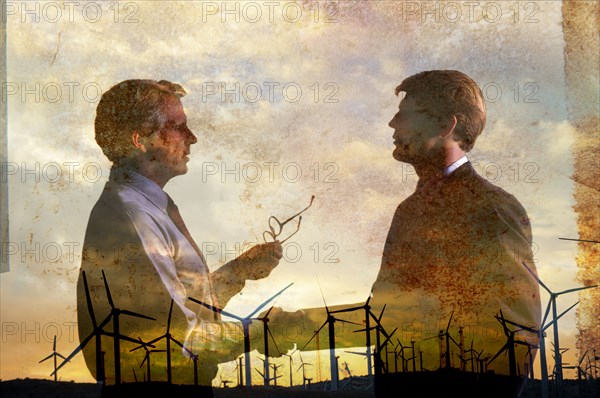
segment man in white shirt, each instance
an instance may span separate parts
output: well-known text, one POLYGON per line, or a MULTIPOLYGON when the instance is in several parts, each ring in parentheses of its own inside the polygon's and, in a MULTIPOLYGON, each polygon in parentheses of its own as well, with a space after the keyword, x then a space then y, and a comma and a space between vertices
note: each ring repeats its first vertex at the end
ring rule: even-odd
MULTIPOLYGON (((84 271, 90 297, 88 302, 82 271, 78 284, 78 316, 80 341, 94 333, 94 321, 98 326, 112 311, 113 317, 102 329, 112 333, 116 312, 112 308, 123 310, 119 313, 120 359, 116 367, 114 357, 114 336, 103 336, 100 358, 95 344, 87 344, 83 350, 87 366, 93 376, 110 384, 115 383, 133 368, 138 369, 144 357, 144 349, 130 351, 137 346, 126 338, 148 342, 168 332, 171 336, 171 365, 169 371, 174 384, 190 384, 194 382, 194 366, 189 358, 199 354, 199 384, 210 386, 220 360, 230 360, 240 354, 238 341, 227 348, 218 337, 195 333, 206 324, 219 321, 220 316, 186 299, 191 297, 221 308, 243 288, 246 280, 265 278, 276 267, 282 256, 281 244, 274 242, 255 246, 240 256, 211 273, 199 248, 190 235, 174 202, 162 188, 172 178, 186 173, 190 146, 198 141, 187 125, 187 119, 180 98, 186 93, 180 85, 166 81, 142 80, 128 80, 117 84, 103 95, 98 105, 95 123, 96 141, 113 164, 108 181, 90 216, 86 232, 81 270, 84 271), (127 314, 126 310, 157 319, 154 321, 127 314), (110 290, 110 299, 105 285, 105 278, 110 290)), ((156 354, 148 358, 154 375, 146 375, 145 379, 164 380, 167 354, 156 354)))

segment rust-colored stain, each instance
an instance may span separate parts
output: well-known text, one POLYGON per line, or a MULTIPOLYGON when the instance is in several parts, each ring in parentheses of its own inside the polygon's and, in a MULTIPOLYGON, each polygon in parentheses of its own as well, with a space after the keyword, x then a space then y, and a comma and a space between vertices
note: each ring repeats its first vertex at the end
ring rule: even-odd
MULTIPOLYGON (((598 57, 589 55, 599 53, 599 25, 600 3, 593 1, 565 1, 562 6, 565 46, 567 103, 570 122, 576 129, 576 139, 573 149, 575 164, 573 179, 576 183, 574 195, 576 202, 574 208, 577 213, 577 223, 580 240, 600 241, 600 141, 598 128, 600 121, 598 113, 599 97, 598 90, 598 57)), ((579 293, 580 305, 577 311, 577 327, 579 331, 577 342, 577 347, 581 354, 587 350, 600 352, 600 289, 590 289, 579 293)), ((579 242, 578 247, 577 263, 578 267, 577 280, 584 285, 600 284, 600 244, 589 242, 579 242)))

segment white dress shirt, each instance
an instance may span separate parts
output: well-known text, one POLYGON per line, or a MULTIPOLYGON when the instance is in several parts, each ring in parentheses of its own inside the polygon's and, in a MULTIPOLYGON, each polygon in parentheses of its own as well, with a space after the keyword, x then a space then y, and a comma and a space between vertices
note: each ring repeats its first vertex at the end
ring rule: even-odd
MULTIPOLYGON (((185 346, 192 346, 188 340, 193 330, 205 321, 214 321, 214 314, 209 310, 187 300, 188 295, 211 305, 213 294, 209 270, 203 258, 195 249, 169 216, 167 212, 169 197, 155 182, 131 170, 112 169, 109 181, 97 205, 110 205, 110 212, 116 217, 123 213, 129 218, 140 240, 145 253, 177 306, 183 311, 188 323, 185 346)), ((150 295, 152 287, 146 287, 150 295)))
POLYGON ((468 157, 464 156, 459 159, 450 165, 445 168, 444 172, 444 176, 448 176, 449 175, 461 166, 467 162, 468 162, 468 157))

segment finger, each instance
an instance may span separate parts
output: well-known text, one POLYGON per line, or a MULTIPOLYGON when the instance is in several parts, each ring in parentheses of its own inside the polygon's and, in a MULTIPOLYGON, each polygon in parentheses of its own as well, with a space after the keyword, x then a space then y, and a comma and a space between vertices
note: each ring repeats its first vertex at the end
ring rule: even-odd
POLYGON ((280 255, 284 252, 283 251, 281 244, 278 242, 270 242, 268 247, 269 251, 275 255, 275 256, 280 255))
POLYGON ((276 248, 275 246, 274 252, 275 256, 281 258, 283 254, 283 250, 281 246, 277 246, 276 248))

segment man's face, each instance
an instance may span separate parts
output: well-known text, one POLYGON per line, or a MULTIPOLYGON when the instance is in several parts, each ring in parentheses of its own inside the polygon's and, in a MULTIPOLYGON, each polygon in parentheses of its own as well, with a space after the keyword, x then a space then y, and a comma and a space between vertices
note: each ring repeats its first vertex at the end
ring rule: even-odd
POLYGON ((440 154, 442 142, 440 132, 443 127, 437 119, 429 115, 424 107, 418 105, 417 101, 411 96, 406 96, 401 102, 399 106, 399 110, 388 124, 394 131, 393 136, 395 148, 393 152, 393 156, 396 160, 412 164, 418 163, 435 161, 440 154))
POLYGON ((152 162, 152 167, 157 170, 163 175, 169 177, 185 174, 187 170, 188 155, 190 154, 190 146, 198 141, 187 125, 187 118, 180 100, 176 98, 172 98, 167 101, 165 106, 162 110, 165 120, 164 127, 159 131, 153 133, 149 136, 146 145, 147 151, 146 156, 148 161, 152 162))

